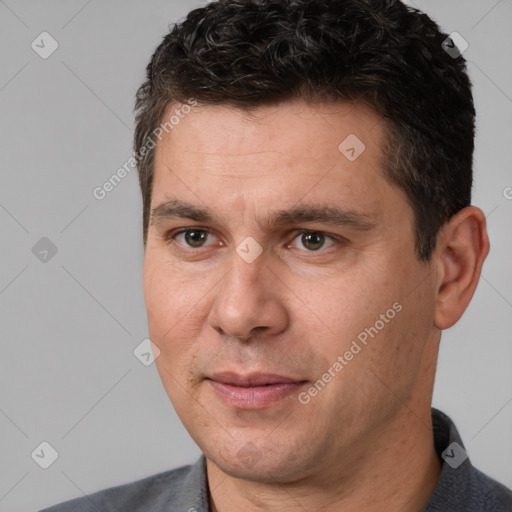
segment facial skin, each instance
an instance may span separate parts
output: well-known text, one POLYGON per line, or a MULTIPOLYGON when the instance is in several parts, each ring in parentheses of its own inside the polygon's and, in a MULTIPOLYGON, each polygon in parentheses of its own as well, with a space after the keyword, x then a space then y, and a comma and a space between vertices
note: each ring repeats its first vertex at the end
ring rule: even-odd
POLYGON ((488 246, 483 215, 474 207, 463 210, 442 229, 434 257, 428 262, 418 261, 414 248, 414 214, 403 193, 383 179, 380 157, 385 139, 385 125, 369 107, 342 103, 314 104, 293 101, 259 108, 250 114, 225 106, 197 107, 157 146, 152 204, 155 214, 149 227, 144 266, 144 287, 150 336, 161 352, 155 362, 167 393, 189 433, 206 456, 212 510, 346 510, 418 510, 425 505, 437 482, 440 466, 432 441, 430 408, 440 331, 456 322, 471 299, 488 246), (301 382, 289 394, 263 407, 238 407, 222 399, 211 380, 217 372, 277 374, 301 382), (327 206, 347 212, 350 221, 336 225, 303 217, 280 224, 269 220, 279 211, 327 206), (209 211, 210 220, 170 216, 162 205, 176 206, 178 201, 209 211), (349 161, 337 148, 349 134, 355 134, 367 147, 355 161, 349 161), (360 333, 378 324, 377 333, 349 360, 343 356, 360 333), (241 244, 250 236, 263 251, 250 263, 236 250, 239 246, 253 256, 256 245, 241 244), (331 368, 331 380, 314 395, 308 391, 331 368), (345 362, 340 371, 333 368, 340 355, 345 362), (385 312, 400 305, 392 319, 385 312))

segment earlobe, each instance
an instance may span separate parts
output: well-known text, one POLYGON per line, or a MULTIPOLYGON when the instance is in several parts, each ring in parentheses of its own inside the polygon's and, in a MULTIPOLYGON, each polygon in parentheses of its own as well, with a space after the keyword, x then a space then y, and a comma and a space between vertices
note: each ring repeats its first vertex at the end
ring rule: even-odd
POLYGON ((479 208, 471 206, 462 210, 452 217, 442 229, 438 236, 436 251, 436 257, 439 268, 439 282, 438 282, 434 323, 436 327, 442 330, 450 327, 458 321, 469 304, 478 283, 483 263, 489 251, 489 242, 487 233, 485 216, 479 208))

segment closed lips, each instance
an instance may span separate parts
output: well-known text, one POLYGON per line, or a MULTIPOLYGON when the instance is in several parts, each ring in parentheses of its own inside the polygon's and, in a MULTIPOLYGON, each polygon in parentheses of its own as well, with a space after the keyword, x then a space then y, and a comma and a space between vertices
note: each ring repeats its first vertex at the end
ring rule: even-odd
POLYGON ((275 374, 255 373, 246 375, 242 375, 231 372, 223 372, 212 375, 209 379, 220 383, 242 387, 248 387, 265 386, 277 384, 297 383, 306 382, 303 380, 290 378, 275 374))

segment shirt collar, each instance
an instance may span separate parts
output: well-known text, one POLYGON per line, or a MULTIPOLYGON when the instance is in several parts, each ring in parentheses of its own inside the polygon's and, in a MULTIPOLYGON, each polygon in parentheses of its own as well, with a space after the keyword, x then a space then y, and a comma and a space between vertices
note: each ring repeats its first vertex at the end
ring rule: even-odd
POLYGON ((442 464, 442 470, 437 484, 424 510, 426 512, 437 510, 449 510, 455 512, 462 512, 467 510, 461 506, 475 490, 476 470, 472 465, 466 452, 462 440, 454 423, 446 414, 432 407, 432 419, 434 442, 435 448, 442 464))

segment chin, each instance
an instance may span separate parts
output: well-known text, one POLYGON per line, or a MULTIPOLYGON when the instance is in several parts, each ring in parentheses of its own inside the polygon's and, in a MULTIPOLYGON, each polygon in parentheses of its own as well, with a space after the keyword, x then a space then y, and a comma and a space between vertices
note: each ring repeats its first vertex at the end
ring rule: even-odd
POLYGON ((234 478, 262 483, 285 483, 295 481, 306 475, 309 464, 303 460, 297 460, 297 453, 278 453, 273 446, 260 451, 256 446, 249 442, 235 452, 227 451, 223 451, 223 453, 217 453, 212 457, 209 453, 207 456, 222 472, 234 478), (228 454, 229 459, 225 456, 228 454))
POLYGON ((268 484, 271 483, 282 483, 287 481, 287 477, 283 475, 279 464, 268 463, 270 461, 259 462, 250 467, 235 463, 232 460, 231 463, 228 462, 220 464, 216 464, 222 472, 233 478, 255 482, 268 484))

